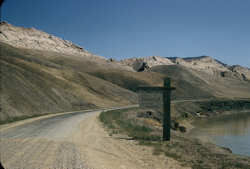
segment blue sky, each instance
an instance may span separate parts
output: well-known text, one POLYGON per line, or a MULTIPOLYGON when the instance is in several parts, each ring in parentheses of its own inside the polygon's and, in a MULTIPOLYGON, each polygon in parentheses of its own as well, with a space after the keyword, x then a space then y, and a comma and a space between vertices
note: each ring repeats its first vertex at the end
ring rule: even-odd
POLYGON ((34 27, 71 41, 82 46, 91 52, 99 55, 121 59, 127 57, 150 56, 154 55, 168 57, 174 56, 183 57, 189 57, 205 55, 212 56, 219 60, 228 64, 238 64, 250 67, 250 0, 6 0, 3 9, 3 15, 5 20, 14 25, 28 27, 34 27))

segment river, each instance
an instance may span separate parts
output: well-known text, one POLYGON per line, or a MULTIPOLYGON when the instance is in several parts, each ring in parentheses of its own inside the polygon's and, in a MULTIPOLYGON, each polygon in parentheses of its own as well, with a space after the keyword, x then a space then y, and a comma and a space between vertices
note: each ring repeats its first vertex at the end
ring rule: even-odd
POLYGON ((230 148, 233 152, 234 153, 243 155, 250 156, 250 112, 248 113, 240 113, 221 117, 211 118, 207 120, 201 120, 194 123, 196 127, 195 129, 191 131, 192 135, 203 140, 206 140, 211 141, 220 146, 226 147, 230 148))

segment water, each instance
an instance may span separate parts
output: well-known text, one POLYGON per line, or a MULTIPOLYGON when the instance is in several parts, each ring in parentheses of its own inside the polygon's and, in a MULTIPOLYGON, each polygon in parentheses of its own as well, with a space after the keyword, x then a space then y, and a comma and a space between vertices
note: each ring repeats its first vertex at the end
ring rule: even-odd
POLYGON ((250 111, 249 113, 239 114, 241 113, 222 117, 213 118, 209 119, 209 120, 196 122, 195 124, 197 127, 190 133, 194 136, 202 139, 211 141, 220 146, 226 147, 230 148, 233 152, 234 153, 243 155, 250 156, 250 111))

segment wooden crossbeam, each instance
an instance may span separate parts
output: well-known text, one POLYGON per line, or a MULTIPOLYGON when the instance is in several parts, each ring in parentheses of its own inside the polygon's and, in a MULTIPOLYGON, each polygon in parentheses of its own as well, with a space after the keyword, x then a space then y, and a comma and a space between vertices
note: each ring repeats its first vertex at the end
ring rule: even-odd
POLYGON ((173 87, 169 87, 171 88, 165 87, 154 87, 140 86, 142 87, 138 87, 137 90, 138 91, 142 91, 140 90, 147 91, 153 91, 166 92, 170 90, 174 90, 177 88, 173 87))

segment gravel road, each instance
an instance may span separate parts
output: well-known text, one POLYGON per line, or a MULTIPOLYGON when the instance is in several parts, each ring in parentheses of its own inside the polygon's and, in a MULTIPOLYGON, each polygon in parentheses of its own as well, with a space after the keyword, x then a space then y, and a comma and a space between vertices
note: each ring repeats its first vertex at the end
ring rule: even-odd
POLYGON ((0 158, 5 168, 14 169, 38 169, 42 168, 69 169, 85 169, 88 168, 84 165, 84 161, 81 156, 75 144, 70 141, 70 136, 79 129, 78 127, 79 123, 85 120, 90 114, 96 112, 75 112, 77 113, 64 114, 52 117, 37 120, 3 130, 0 131, 0 158))
POLYGON ((117 137, 110 136, 98 119, 98 117, 101 111, 91 111, 89 112, 82 112, 68 113, 57 115, 49 115, 49 116, 26 120, 11 124, 0 126, 0 160, 6 169, 180 169, 184 168, 176 161, 163 155, 159 156, 152 155, 153 150, 149 147, 139 146, 136 141, 124 139, 117 137))

